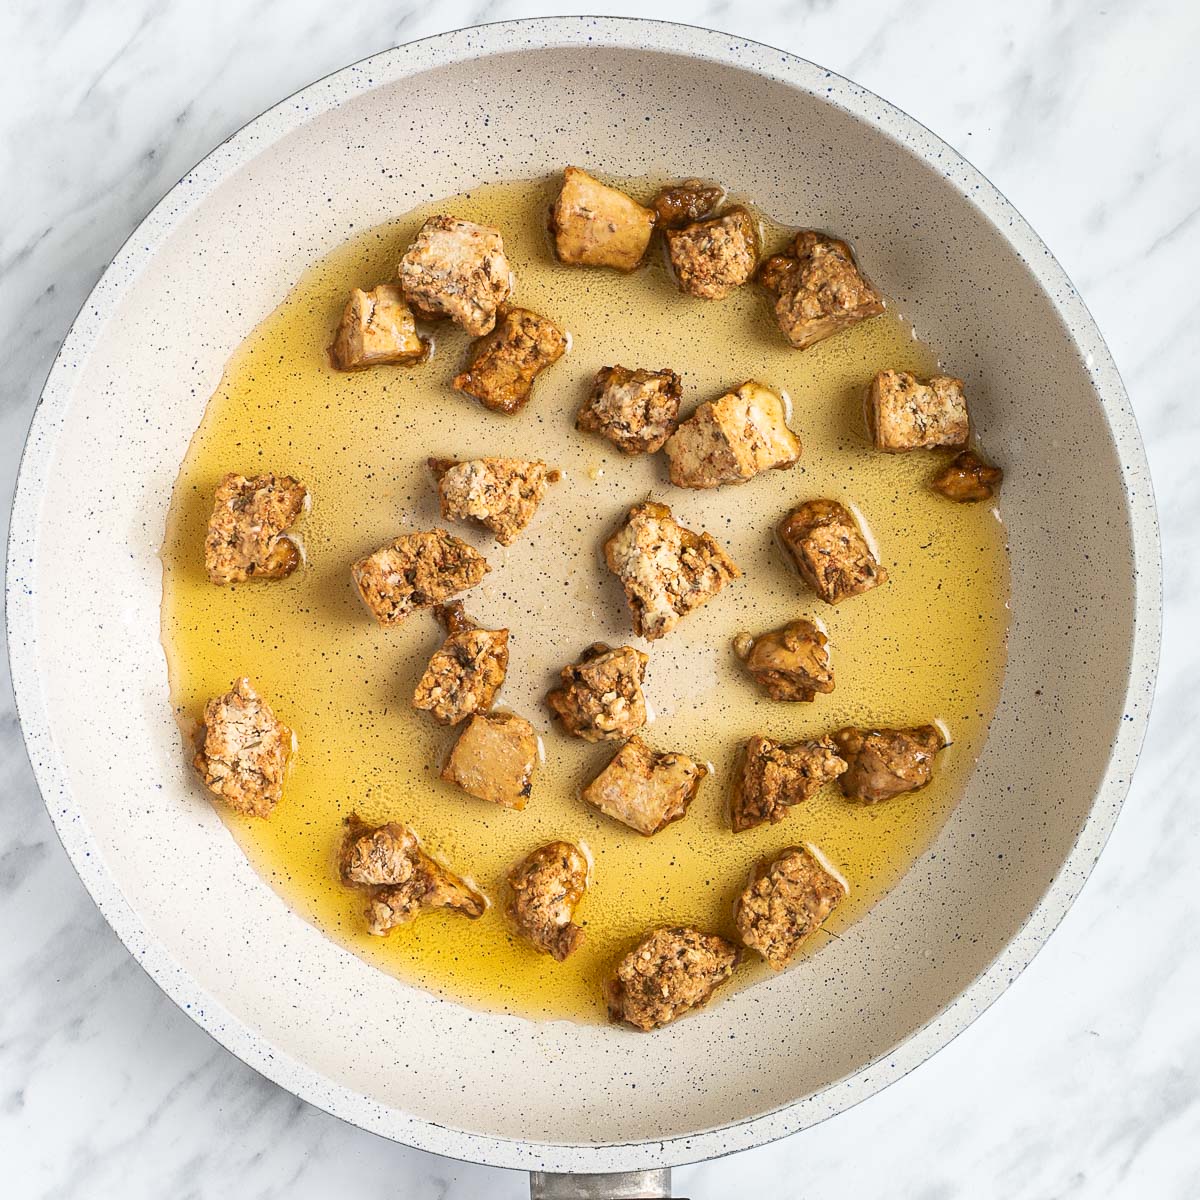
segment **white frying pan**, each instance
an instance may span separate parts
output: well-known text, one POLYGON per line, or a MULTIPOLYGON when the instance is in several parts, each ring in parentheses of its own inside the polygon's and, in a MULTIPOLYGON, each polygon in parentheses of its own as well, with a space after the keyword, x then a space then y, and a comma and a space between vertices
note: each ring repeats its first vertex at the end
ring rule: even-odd
MULTIPOLYGON (((1114 823, 1144 732, 1159 644, 1159 549, 1149 478, 1134 419, 1107 349, 1071 284, 1038 238, 986 180, 913 120, 849 82, 779 51, 690 27, 612 19, 558 19, 496 24, 394 49, 320 81, 262 116, 214 152, 160 203, 118 255, 78 317, 50 377, 29 437, 12 520, 7 601, 13 676, 28 747, 47 805, 80 875, 118 935, 169 995, 231 1051, 295 1094, 367 1129, 444 1155, 549 1172, 630 1172, 756 1146, 843 1110, 926 1059, 992 1002, 1042 944, 1080 888, 1114 823), (934 346, 953 347, 990 450, 1011 469, 1003 497, 1013 562, 1011 657, 998 716, 968 790, 927 857, 847 936, 782 977, 753 986, 655 1035, 481 1014, 405 986, 338 947, 292 913, 252 871, 210 807, 197 803, 169 708, 159 630, 159 544, 174 474, 229 354, 312 261, 356 230, 484 179, 541 176, 582 158, 603 171, 730 180, 779 219, 854 230, 858 249, 884 293, 899 300, 934 346)), ((667 1194, 663 1173, 602 1183, 610 1195, 667 1194)), ((538 1176, 543 1195, 599 1195, 592 1182, 538 1176)))

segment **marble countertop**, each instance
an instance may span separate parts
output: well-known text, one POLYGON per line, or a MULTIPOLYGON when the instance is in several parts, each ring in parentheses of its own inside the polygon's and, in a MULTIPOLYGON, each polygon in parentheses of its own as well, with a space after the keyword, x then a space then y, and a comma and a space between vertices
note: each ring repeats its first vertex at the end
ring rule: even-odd
MULTIPOLYGON (((659 0, 603 5, 608 12, 689 21, 769 42, 829 66, 889 98, 959 148, 1017 205, 1067 268, 1107 337, 1126 380, 1148 447, 1165 538, 1166 641, 1154 720, 1130 798, 1101 862, 1061 929, 1003 999, 933 1060, 858 1108, 789 1140, 716 1162, 676 1170, 675 1193, 705 1200, 734 1194, 991 1200, 1200 1195, 1200 920, 1198 795, 1185 768, 1197 707, 1200 486, 1200 405, 1188 399, 1200 300, 1200 90, 1196 82, 1200 7, 1181 0, 1062 0, 1052 5, 964 5, 954 0, 811 0, 789 3, 659 0)), ((0 693, 0 1194, 23 1197, 211 1198, 514 1199, 528 1195, 525 1176, 441 1160, 358 1131, 293 1098, 227 1054, 164 997, 109 931, 63 855, 37 794, 5 681, 0 693)), ((196 160, 251 117, 308 81, 386 46, 472 23, 597 7, 479 0, 342 5, 319 1, 6 0, 0 11, 0 480, 5 519, 25 430, 53 355, 82 300, 131 228, 196 160)))

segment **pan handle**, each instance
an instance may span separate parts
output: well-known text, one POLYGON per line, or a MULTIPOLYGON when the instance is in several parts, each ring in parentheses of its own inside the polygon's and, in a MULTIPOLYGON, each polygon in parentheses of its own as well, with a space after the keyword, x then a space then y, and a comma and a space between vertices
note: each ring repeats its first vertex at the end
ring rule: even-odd
POLYGON ((530 1176, 530 1200, 671 1200, 671 1172, 668 1167, 663 1169, 617 1173, 585 1174, 563 1174, 544 1172, 532 1172, 530 1176))

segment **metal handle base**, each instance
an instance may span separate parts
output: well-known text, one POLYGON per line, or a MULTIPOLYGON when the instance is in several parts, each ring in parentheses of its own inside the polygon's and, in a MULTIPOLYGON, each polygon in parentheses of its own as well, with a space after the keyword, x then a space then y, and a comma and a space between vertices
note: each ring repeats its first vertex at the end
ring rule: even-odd
POLYGON ((671 1170, 665 1169, 618 1173, 588 1174, 564 1174, 533 1172, 530 1177, 530 1200, 671 1200, 671 1170))

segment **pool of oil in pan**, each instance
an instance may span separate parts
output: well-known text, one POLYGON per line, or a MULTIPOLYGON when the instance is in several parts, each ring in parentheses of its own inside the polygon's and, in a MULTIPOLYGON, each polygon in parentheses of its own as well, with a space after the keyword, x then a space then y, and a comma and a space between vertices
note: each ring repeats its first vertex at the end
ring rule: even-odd
POLYGON ((299 740, 284 799, 267 822, 222 815, 255 868, 303 917, 384 971, 464 1003, 536 1017, 600 1018, 600 982, 615 957, 646 928, 666 921, 731 933, 731 904, 755 859, 801 840, 814 841, 848 878, 852 892, 828 925, 840 934, 914 863, 962 793, 998 698, 1004 668, 1008 569, 1003 525, 989 505, 954 505, 928 491, 934 456, 873 454, 864 441, 859 398, 866 380, 885 365, 929 372, 936 360, 892 312, 798 354, 783 342, 760 291, 748 286, 720 304, 683 297, 657 264, 629 276, 556 265, 543 227, 554 184, 543 181, 482 186, 361 234, 314 265, 234 355, 193 440, 176 483, 165 541, 162 625, 174 706, 191 719, 238 674, 249 674, 299 740), (413 686, 443 634, 428 612, 385 630, 367 616, 351 586, 348 564, 400 532, 440 524, 426 456, 538 455, 563 471, 529 529, 507 550, 473 527, 454 527, 487 555, 493 569, 466 604, 479 624, 511 629, 511 669, 500 701, 538 726, 546 752, 525 812, 500 811, 439 781, 437 769, 454 735, 409 708, 413 686), (500 226, 517 277, 516 301, 552 317, 573 335, 570 353, 537 381, 529 406, 515 418, 493 414, 448 387, 467 345, 463 333, 439 323, 433 359, 418 366, 336 374, 324 354, 349 288, 389 280, 416 228, 436 210, 500 226), (684 411, 749 377, 787 391, 804 451, 799 466, 732 488, 690 493, 669 486, 662 457, 628 459, 603 439, 574 431, 574 414, 597 368, 613 363, 678 370, 685 386, 684 411), (714 769, 686 818, 648 840, 584 808, 576 793, 614 751, 568 738, 552 726, 541 700, 560 668, 596 639, 649 649, 650 743, 711 761, 714 769), (722 815, 737 746, 755 731, 787 741, 857 722, 906 724, 942 719, 954 737, 930 788, 872 808, 849 804, 831 787, 779 824, 733 836, 722 815), (601 544, 628 506, 649 496, 665 500, 689 528, 710 530, 743 569, 745 576, 652 647, 633 639, 621 588, 603 567, 601 544), (361 896, 338 883, 333 863, 343 818, 354 809, 369 821, 401 820, 488 894, 494 905, 478 922, 436 912, 380 940, 364 933, 361 896), (303 526, 307 565, 285 582, 217 588, 204 579, 201 545, 214 487, 226 470, 290 472, 309 485, 314 505, 303 526), (863 514, 891 576, 887 586, 833 609, 816 599, 783 564, 771 529, 792 504, 819 495, 843 499, 863 514), (594 883, 577 915, 587 932, 581 951, 560 965, 515 938, 504 917, 504 872, 528 851, 555 837, 583 843, 594 858, 594 883), (810 705, 773 703, 754 690, 730 649, 738 631, 762 631, 804 614, 824 622, 830 638, 838 688, 810 705))

